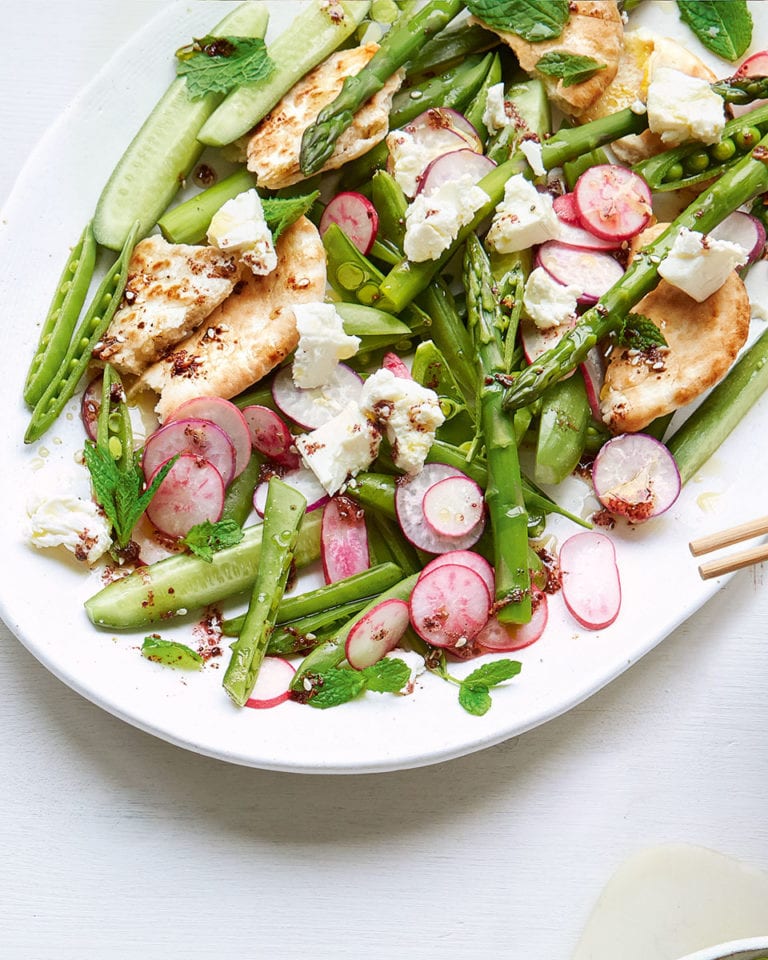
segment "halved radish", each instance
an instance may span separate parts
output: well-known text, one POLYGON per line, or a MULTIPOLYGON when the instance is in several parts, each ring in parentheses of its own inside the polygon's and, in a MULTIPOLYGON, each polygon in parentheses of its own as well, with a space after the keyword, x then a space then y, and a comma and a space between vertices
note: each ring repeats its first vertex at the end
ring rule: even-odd
POLYGON ((409 607, 405 601, 395 598, 384 600, 363 616, 350 630, 345 643, 345 654, 349 663, 353 668, 361 670, 376 663, 397 646, 405 633, 409 623, 409 607))
POLYGON ((757 218, 743 211, 734 211, 708 234, 715 239, 728 241, 737 244, 743 248, 748 256, 748 264, 759 259, 765 247, 766 241, 766 231, 762 222, 757 218))
POLYGON ((337 224, 359 251, 365 255, 369 253, 377 236, 379 219, 375 207, 364 195, 353 191, 345 191, 334 196, 324 209, 319 226, 319 231, 322 236, 333 222, 337 224))
POLYGON ((600 164, 586 170, 578 179, 574 187, 574 201, 581 225, 596 236, 611 240, 623 241, 635 236, 646 226, 652 214, 651 191, 644 179, 627 168, 613 164, 600 164))
POLYGON ((560 341, 565 334, 576 325, 577 321, 575 317, 555 327, 540 329, 529 317, 522 317, 520 323, 520 336, 525 357, 529 364, 533 364, 541 356, 560 341))
POLYGON ((597 630, 608 626, 615 621, 621 607, 621 587, 614 546, 608 537, 600 533, 586 532, 572 536, 563 543, 559 555, 559 562, 562 580, 562 595, 568 610, 581 625, 589 629, 597 630))
POLYGON ((147 479, 154 474, 158 467, 176 454, 186 454, 205 459, 212 463, 220 474, 225 486, 229 484, 234 476, 236 456, 234 446, 228 435, 217 425, 208 420, 196 418, 187 418, 171 421, 158 429, 147 439, 142 456, 142 466, 147 479))
POLYGON ((553 202, 553 208, 556 214, 563 222, 579 226, 580 222, 576 208, 573 193, 571 192, 554 197, 553 202))
POLYGON ((444 153, 432 160, 421 175, 417 193, 424 193, 429 195, 446 183, 456 181, 467 175, 471 177, 473 183, 477 183, 495 167, 496 163, 490 158, 471 149, 463 149, 444 153))
POLYGON ((507 652, 524 648, 532 644, 542 636, 548 621, 548 603, 546 594, 533 588, 531 599, 532 603, 532 616, 530 622, 523 624, 502 624, 496 617, 492 617, 475 637, 475 641, 484 651, 507 652))
POLYGON ((424 495, 429 488, 439 481, 452 476, 467 477, 460 470, 442 463, 427 463, 418 475, 400 480, 396 489, 395 504, 398 521, 405 536, 415 546, 432 554, 440 554, 459 549, 469 549, 478 541, 484 529, 485 522, 482 518, 475 528, 462 537, 447 537, 437 534, 426 524, 422 507, 424 495))
POLYGON ((396 354, 392 352, 387 352, 382 359, 382 367, 390 371, 395 376, 400 378, 409 380, 413 379, 410 370, 403 360, 396 354))
POLYGON ((422 500, 422 507, 425 520, 433 532, 439 536, 453 538, 464 537, 476 528, 483 518, 484 510, 483 490, 470 478, 463 475, 443 478, 427 489, 422 500))
POLYGON ((280 657, 268 656, 263 659, 251 697, 246 701, 245 706, 256 709, 265 709, 274 707, 290 699, 291 694, 290 685, 295 673, 295 668, 291 663, 280 657))
POLYGON ((234 476, 238 476, 248 464, 251 454, 251 437, 243 414, 237 406, 227 399, 201 396, 187 400, 176 408, 165 421, 195 418, 213 422, 225 432, 233 444, 235 452, 235 467, 234 476))
POLYGON ((606 252, 573 248, 557 241, 547 241, 538 248, 537 262, 556 280, 562 284, 576 286, 582 291, 579 302, 583 304, 593 304, 624 275, 624 270, 615 258, 606 252))
MULTIPOLYGON (((225 486, 220 473, 211 462, 193 454, 186 453, 179 456, 159 486, 146 510, 147 517, 162 533, 178 538, 184 537, 193 526, 206 521, 215 522, 220 519, 224 504, 225 486)), ((155 471, 149 478, 149 484, 154 479, 155 471)))
POLYGON ((100 373, 88 383, 81 400, 81 417, 87 436, 95 442, 97 436, 99 411, 101 407, 103 377, 100 373))
MULTIPOLYGON (((739 67, 735 75, 737 77, 761 77, 768 76, 768 51, 764 50, 755 53, 748 57, 739 67)), ((758 100, 749 104, 739 105, 731 105, 732 112, 735 117, 739 117, 757 108, 768 104, 768 100, 758 100)))
POLYGON ((321 554, 325 583, 330 584, 368 569, 370 565, 367 528, 363 509, 349 498, 337 495, 329 500, 324 509, 321 527, 321 554))
MULTIPOLYGON (((300 466, 281 475, 280 479, 303 495, 307 502, 306 512, 310 512, 323 506, 328 502, 329 496, 325 490, 320 484, 313 472, 304 466, 300 466)), ((263 481, 256 486, 253 497, 253 506, 259 516, 263 518, 265 510, 268 490, 268 481, 263 481)))
POLYGON ((252 447, 269 459, 282 466, 296 470, 300 464, 300 457, 293 448, 294 438, 287 425, 276 412, 265 406, 254 404, 243 408, 243 415, 248 428, 252 447))
POLYGON ((350 401, 359 401, 362 385, 362 381, 358 374, 344 364, 337 364, 333 381, 321 387, 304 389, 295 386, 290 367, 285 367, 274 377, 272 391, 275 403, 282 413, 304 428, 312 430, 326 423, 347 407, 350 401))
POLYGON ((681 478, 674 458, 665 445, 646 433, 622 434, 610 440, 602 446, 593 463, 592 476, 595 493, 602 504, 610 511, 624 516, 633 523, 641 522, 664 512, 671 507, 679 495, 681 487, 681 478))
POLYGON ((420 637, 432 645, 444 648, 462 649, 476 636, 488 620, 490 604, 490 594, 482 577, 470 567, 457 564, 445 564, 421 576, 414 587, 409 602, 411 624, 420 637))
POLYGON ((461 138, 470 149, 478 153, 484 152, 482 142, 474 125, 462 114, 450 108, 438 107, 428 109, 418 116, 404 128, 422 142, 427 142, 439 131, 451 131, 461 138))
POLYGON ((556 238, 559 242, 568 246, 589 250, 600 250, 605 251, 619 249, 622 241, 616 239, 610 240, 598 237, 581 226, 558 218, 557 234, 556 238))
POLYGON ((599 423, 603 419, 600 407, 600 398, 605 378, 605 360, 602 353, 598 347, 592 347, 580 366, 585 384, 587 396, 592 414, 599 423))
POLYGON ((466 566, 478 573, 483 579, 492 597, 495 589, 495 575, 492 565, 481 555, 471 550, 455 550, 437 556, 424 567, 420 576, 424 575, 441 566, 448 564, 454 564, 466 566))

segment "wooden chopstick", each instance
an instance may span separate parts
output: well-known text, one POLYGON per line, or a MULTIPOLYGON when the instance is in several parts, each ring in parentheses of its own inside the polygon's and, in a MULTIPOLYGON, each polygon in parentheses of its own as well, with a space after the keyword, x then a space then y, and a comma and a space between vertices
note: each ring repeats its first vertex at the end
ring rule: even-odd
MULTIPOLYGON (((765 516, 689 542, 689 549, 695 557, 768 533, 768 516, 765 516)), ((761 544, 733 554, 706 562, 699 566, 699 572, 702 579, 708 579, 724 575, 754 564, 768 560, 768 544, 761 544)))

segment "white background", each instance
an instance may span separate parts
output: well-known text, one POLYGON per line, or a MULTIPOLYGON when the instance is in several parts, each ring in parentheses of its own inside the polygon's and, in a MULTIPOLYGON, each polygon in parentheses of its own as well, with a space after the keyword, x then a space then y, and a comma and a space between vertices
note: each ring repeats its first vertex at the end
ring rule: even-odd
MULTIPOLYGON (((181 751, 113 719, 50 676, 0 624, 0 956, 9 960, 232 957, 407 958, 523 957, 529 960, 569 957, 598 893, 614 869, 633 852, 664 841, 685 841, 705 845, 768 870, 768 823, 765 816, 768 773, 768 610, 765 569, 740 573, 713 601, 612 685, 569 714, 506 744, 447 764, 401 773, 345 777, 299 776, 239 768, 181 751)), ((157 0, 2 0, 3 50, 0 60, 0 202, 40 134, 118 45, 164 5, 157 0)), ((12 349, 14 317, 4 316, 3 349, 12 349)), ((50 176, 56 179, 56 154, 50 157, 50 176)))

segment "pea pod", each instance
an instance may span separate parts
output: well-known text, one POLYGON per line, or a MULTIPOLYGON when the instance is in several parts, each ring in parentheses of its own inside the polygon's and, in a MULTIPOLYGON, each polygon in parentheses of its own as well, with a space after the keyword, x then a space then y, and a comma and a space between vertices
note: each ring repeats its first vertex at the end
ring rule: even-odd
POLYGON ((393 244, 400 252, 401 258, 405 233, 405 216, 408 206, 408 202, 402 189, 392 175, 383 170, 378 170, 372 177, 372 199, 379 217, 378 235, 393 244))
POLYGON ((412 121, 426 109, 436 106, 461 110, 470 104, 479 91, 490 68, 494 54, 470 56, 459 65, 430 78, 423 83, 402 88, 393 98, 391 113, 391 126, 399 128, 412 121))
POLYGON ((125 401, 125 393, 119 376, 112 366, 107 364, 103 372, 101 401, 97 425, 96 444, 110 454, 122 471, 129 470, 133 461, 133 433, 129 410, 125 401))
POLYGON ((574 375, 555 384, 546 391, 542 398, 534 476, 537 483, 558 484, 574 471, 582 456, 586 440, 586 430, 591 418, 591 412, 582 375, 577 371, 574 375))
POLYGON ((483 82, 476 94, 469 103, 465 112, 465 117, 476 130, 484 145, 488 138, 488 133, 482 121, 485 109, 489 89, 502 81, 502 71, 501 60, 498 54, 494 54, 483 82))
POLYGON ((261 454, 254 450, 244 470, 232 481, 227 489, 221 519, 225 520, 233 520, 241 526, 245 524, 253 509, 253 496, 255 488, 259 480, 261 466, 264 460, 261 454))
POLYGON ((459 25, 446 28, 430 39, 424 44, 407 65, 407 76, 409 80, 425 74, 438 74, 450 69, 454 64, 464 61, 474 54, 481 53, 499 44, 499 37, 478 24, 468 25, 464 22, 459 25))

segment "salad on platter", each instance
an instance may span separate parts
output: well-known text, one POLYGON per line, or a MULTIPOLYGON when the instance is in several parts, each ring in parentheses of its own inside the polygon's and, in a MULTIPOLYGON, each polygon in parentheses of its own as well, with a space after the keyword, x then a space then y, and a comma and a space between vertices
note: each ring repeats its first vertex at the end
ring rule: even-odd
POLYGON ((441 683, 457 689, 458 710, 477 718, 526 680, 525 655, 553 631, 606 633, 621 620, 627 584, 617 539, 663 536, 679 496, 768 388, 768 335, 752 276, 764 283, 768 185, 768 53, 754 50, 752 3, 692 0, 675 4, 687 31, 714 55, 705 61, 680 42, 632 23, 638 3, 609 0, 319 0, 291 5, 291 18, 275 32, 269 2, 246 0, 175 53, 176 76, 122 156, 66 260, 23 384, 30 462, 76 406, 83 433, 71 453, 86 490, 74 491, 55 477, 28 498, 27 540, 58 564, 64 547, 97 579, 83 606, 84 644, 115 636, 164 677, 206 672, 235 706, 308 711, 379 698, 392 712, 441 683))

